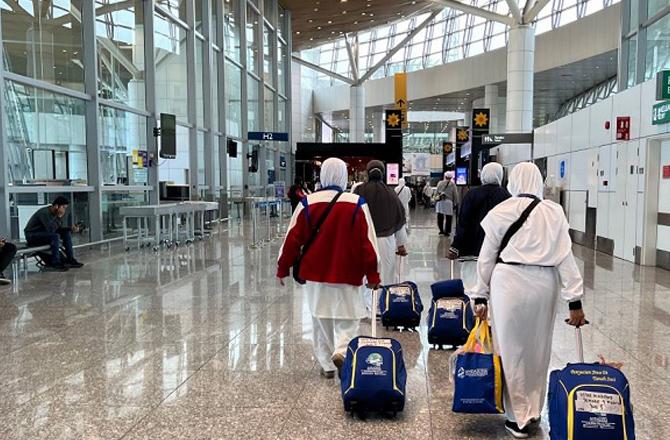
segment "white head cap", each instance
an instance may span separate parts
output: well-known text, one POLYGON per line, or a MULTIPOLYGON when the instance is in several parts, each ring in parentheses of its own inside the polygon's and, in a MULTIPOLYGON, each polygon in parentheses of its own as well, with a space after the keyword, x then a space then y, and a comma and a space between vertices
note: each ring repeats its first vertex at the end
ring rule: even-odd
POLYGON ((320 181, 323 187, 335 186, 343 190, 346 188, 348 180, 348 175, 346 163, 340 159, 336 158, 328 158, 322 164, 320 174, 320 181))
POLYGON ((401 186, 407 185, 406 184, 406 182, 404 178, 400 178, 398 181, 398 185, 401 186))
POLYGON ((523 162, 515 166, 512 171, 509 178, 508 189, 512 196, 517 196, 521 194, 530 194, 542 199, 544 186, 542 176, 540 170, 535 164, 528 162, 523 162))
POLYGON ((454 172, 452 171, 448 171, 444 173, 445 180, 446 179, 453 179, 454 176, 454 172))
POLYGON ((487 163, 482 169, 480 177, 482 184, 494 184, 501 185, 503 178, 503 168, 501 164, 494 162, 487 163))

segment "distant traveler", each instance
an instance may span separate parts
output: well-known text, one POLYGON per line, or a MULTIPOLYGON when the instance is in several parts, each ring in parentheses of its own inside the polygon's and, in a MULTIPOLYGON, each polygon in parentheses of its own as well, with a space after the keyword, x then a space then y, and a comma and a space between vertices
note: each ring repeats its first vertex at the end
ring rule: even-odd
POLYGON ((348 343, 359 334, 360 320, 366 317, 365 301, 360 288, 365 280, 369 288, 376 289, 380 283, 377 241, 369 208, 359 196, 348 192, 343 192, 347 184, 347 166, 341 159, 331 158, 323 162, 320 173, 323 190, 307 196, 294 212, 286 237, 279 254, 277 275, 282 285, 301 252, 304 252, 300 265, 298 276, 306 281, 304 291, 313 319, 313 342, 315 355, 321 367, 321 374, 328 379, 334 377, 334 372, 342 367, 348 343), (303 247, 333 200, 339 196, 315 236, 311 246, 305 251, 303 247))
POLYGON ((558 296, 568 303, 570 316, 567 323, 574 326, 585 325, 585 316, 582 309, 583 281, 573 255, 568 223, 561 206, 551 201, 543 200, 543 181, 539 170, 533 163, 521 163, 514 168, 510 175, 508 189, 513 197, 494 207, 481 223, 486 236, 479 254, 477 286, 469 295, 475 300, 477 316, 485 320, 487 313, 487 300, 490 304, 494 341, 502 360, 506 417, 505 427, 515 438, 528 438, 529 424, 539 421, 546 393, 547 377, 551 354, 555 311, 558 296), (538 203, 518 231, 510 238, 506 247, 500 253, 501 243, 511 225, 521 218, 522 214, 532 203, 538 203))
POLYGON ((290 187, 288 195, 292 206, 292 211, 296 211, 295 210, 300 201, 308 194, 303 184, 303 179, 300 177, 296 177, 293 185, 290 187))
POLYGON ((450 236, 452 225, 452 218, 454 214, 454 211, 459 202, 458 190, 453 180, 454 175, 452 171, 448 171, 444 173, 444 180, 440 181, 437 186, 436 193, 437 200, 436 203, 436 209, 438 222, 439 234, 442 235, 450 236))
POLYGON ((424 208, 430 208, 431 206, 431 201, 433 189, 431 186, 429 181, 425 181, 422 191, 422 198, 424 206, 424 208))
POLYGON ((71 234, 79 232, 79 228, 77 225, 65 226, 63 222, 70 201, 63 197, 57 197, 50 206, 44 207, 35 212, 29 220, 24 230, 25 235, 28 246, 33 247, 46 245, 50 245, 51 249, 51 259, 49 268, 55 270, 62 271, 66 271, 70 268, 79 268, 84 265, 75 259, 74 254, 71 234), (66 259, 61 262, 60 247, 61 239, 65 250, 66 259))
MULTIPOLYGON (((503 178, 503 166, 494 162, 486 164, 482 169, 481 176, 482 186, 471 189, 465 196, 461 202, 454 240, 446 257, 453 260, 462 257, 477 257, 484 241, 484 231, 480 224, 491 209, 511 197, 507 189, 501 186, 503 178)), ((470 291, 474 286, 477 280, 476 261, 464 261, 461 266, 461 274, 466 292, 470 291)))
POLYGON ((410 229, 410 202, 412 198, 412 194, 411 189, 407 186, 404 178, 400 178, 398 186, 395 188, 395 192, 398 196, 405 210, 406 228, 409 235, 410 229))
MULTIPOLYGON (((385 174, 385 166, 380 160, 371 160, 367 166, 368 181, 356 188, 355 193, 363 197, 369 206, 376 233, 381 261, 380 269, 381 281, 383 285, 396 283, 396 255, 406 256, 407 252, 405 246, 408 240, 406 228, 405 210, 399 198, 394 191, 387 186, 383 181, 385 174)), ((372 311, 372 291, 367 291, 366 298, 368 306, 372 311)))
POLYGON ((6 268, 10 265, 17 251, 17 249, 15 245, 7 241, 5 237, 0 237, 0 285, 6 285, 11 284, 11 280, 5 277, 4 272, 6 268))

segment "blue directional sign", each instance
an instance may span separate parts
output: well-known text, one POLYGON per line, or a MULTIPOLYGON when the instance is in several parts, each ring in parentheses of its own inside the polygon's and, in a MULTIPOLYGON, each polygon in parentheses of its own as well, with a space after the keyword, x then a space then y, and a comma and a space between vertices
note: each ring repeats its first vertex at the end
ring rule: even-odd
POLYGON ((288 142, 288 133, 274 132, 248 132, 248 140, 265 141, 271 141, 288 142))

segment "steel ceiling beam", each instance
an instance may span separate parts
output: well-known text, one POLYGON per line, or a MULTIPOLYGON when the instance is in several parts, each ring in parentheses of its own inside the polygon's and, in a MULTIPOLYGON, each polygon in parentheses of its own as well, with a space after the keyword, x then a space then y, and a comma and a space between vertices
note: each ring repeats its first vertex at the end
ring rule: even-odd
POLYGON ((507 3, 510 10, 510 12, 512 16, 517 23, 522 24, 523 22, 523 17, 520 9, 518 3, 517 5, 517 0, 506 0, 506 4, 507 3))
POLYGON ((455 0, 428 0, 439 5, 484 18, 488 20, 499 22, 506 25, 512 26, 516 23, 513 18, 509 16, 500 14, 477 7, 465 4, 455 0))
POLYGON ((549 0, 537 0, 533 5, 523 16, 523 23, 531 23, 538 15, 542 10, 549 2, 549 0))
POLYGON ((341 81, 350 85, 354 85, 355 83, 352 79, 344 76, 337 73, 324 68, 308 61, 304 60, 296 55, 292 55, 292 60, 306 67, 341 81))
MULTIPOLYGON (((354 51, 348 37, 347 33, 344 34, 344 39, 351 68, 354 82, 358 82, 359 78, 358 60, 357 56, 358 50, 354 51)), ((357 45, 357 40, 355 44, 357 45)))
POLYGON ((439 14, 443 11, 438 10, 431 13, 429 17, 420 24, 412 31, 400 42, 395 46, 377 63, 362 76, 357 83, 358 86, 367 80, 378 70, 402 48, 409 42, 422 30, 439 14))

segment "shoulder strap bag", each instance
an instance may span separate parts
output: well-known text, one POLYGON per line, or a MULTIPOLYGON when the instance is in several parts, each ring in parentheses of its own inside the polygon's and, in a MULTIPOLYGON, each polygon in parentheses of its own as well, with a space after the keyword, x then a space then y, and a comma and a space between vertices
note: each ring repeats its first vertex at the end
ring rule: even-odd
POLYGON ((506 263, 500 258, 501 254, 508 244, 513 235, 517 233, 526 221, 533 210, 541 203, 541 199, 534 196, 528 195, 522 195, 520 196, 527 197, 534 199, 522 213, 520 217, 510 226, 503 237, 498 253, 497 259, 497 263, 506 263))
POLYGON ((331 201, 311 231, 311 233, 306 243, 302 247, 299 255, 293 265, 292 274, 295 281, 299 284, 304 285, 307 281, 299 277, 300 267, 303 259, 315 240, 321 227, 342 194, 342 192, 338 192, 331 201))

